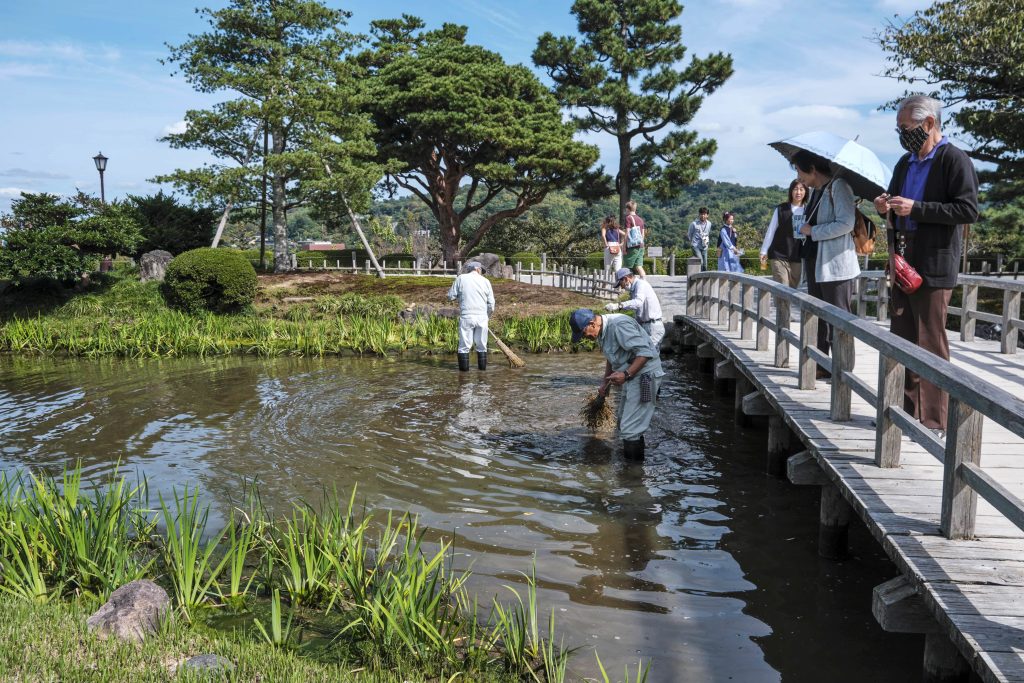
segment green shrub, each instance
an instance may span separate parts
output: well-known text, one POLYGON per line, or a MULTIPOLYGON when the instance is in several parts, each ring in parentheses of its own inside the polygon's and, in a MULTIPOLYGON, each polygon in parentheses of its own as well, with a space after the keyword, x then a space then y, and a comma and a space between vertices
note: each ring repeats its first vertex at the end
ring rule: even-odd
POLYGON ((518 252, 509 257, 510 264, 514 267, 517 263, 521 263, 523 268, 534 269, 539 269, 541 265, 541 260, 538 254, 530 252, 518 252))
POLYGON ((254 300, 257 288, 257 278, 254 268, 245 255, 233 250, 202 248, 186 252, 173 259, 168 266, 161 292, 170 306, 195 313, 204 309, 216 312, 236 312, 250 305, 254 300))
POLYGON ((604 266, 604 251, 599 251, 597 252, 589 252, 585 257, 584 267, 588 270, 603 270, 604 266))

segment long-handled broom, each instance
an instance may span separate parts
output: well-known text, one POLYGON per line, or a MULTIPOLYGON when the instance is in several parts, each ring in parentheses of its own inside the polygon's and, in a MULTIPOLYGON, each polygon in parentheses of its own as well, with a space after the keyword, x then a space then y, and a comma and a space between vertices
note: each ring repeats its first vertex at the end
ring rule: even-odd
POLYGON ((510 367, 515 368, 521 368, 526 366, 525 362, 506 345, 493 331, 489 330, 489 331, 502 353, 505 355, 509 362, 510 367))

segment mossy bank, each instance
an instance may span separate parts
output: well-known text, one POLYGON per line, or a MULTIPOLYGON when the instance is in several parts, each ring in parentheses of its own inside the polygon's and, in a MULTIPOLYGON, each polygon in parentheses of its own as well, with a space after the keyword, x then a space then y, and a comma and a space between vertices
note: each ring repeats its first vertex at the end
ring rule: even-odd
MULTIPOLYGON (((95 278, 87 287, 71 290, 47 281, 24 283, 0 293, 0 351, 31 354, 58 353, 86 357, 104 356, 157 357, 251 354, 260 356, 419 353, 452 353, 456 345, 457 323, 446 297, 452 278, 408 277, 381 279, 363 275, 311 274, 261 276, 253 305, 238 313, 186 312, 167 306, 158 283, 141 283, 131 268, 95 278)), ((599 301, 571 292, 501 280, 494 280, 498 307, 491 328, 511 346, 531 353, 570 349, 571 334, 565 312, 579 306, 600 306, 599 301)))

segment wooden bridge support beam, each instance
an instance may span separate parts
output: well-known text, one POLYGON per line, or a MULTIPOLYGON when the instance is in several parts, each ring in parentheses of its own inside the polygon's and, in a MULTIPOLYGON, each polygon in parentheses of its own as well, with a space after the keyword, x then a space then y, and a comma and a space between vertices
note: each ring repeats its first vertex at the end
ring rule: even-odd
POLYGON ((746 395, 752 391, 753 387, 752 383, 742 373, 738 372, 735 381, 734 408, 734 422, 739 426, 748 426, 749 420, 744 410, 744 399, 746 395))
POLYGON ((774 414, 769 417, 768 426, 768 439, 766 459, 766 473, 772 476, 783 477, 786 473, 786 463, 788 458, 793 452, 793 445, 799 443, 796 437, 780 416, 774 414))
POLYGON ((819 522, 819 537, 818 552, 821 557, 832 560, 841 560, 846 558, 848 554, 848 537, 849 523, 852 516, 852 509, 840 492, 835 484, 821 485, 821 492, 819 522))
POLYGON ((941 628, 925 605, 920 595, 909 580, 903 575, 874 587, 872 601, 872 612, 881 627, 887 632, 925 634, 922 682, 927 683, 963 683, 969 679, 969 665, 941 628))
POLYGON ((699 360, 698 367, 700 371, 708 374, 713 373, 716 360, 721 357, 710 342, 705 342, 697 346, 696 353, 699 360))

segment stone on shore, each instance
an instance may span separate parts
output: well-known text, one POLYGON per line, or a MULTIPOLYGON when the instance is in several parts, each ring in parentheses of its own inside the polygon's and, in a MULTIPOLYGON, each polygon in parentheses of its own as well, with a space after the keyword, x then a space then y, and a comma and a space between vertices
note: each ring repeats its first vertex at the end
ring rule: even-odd
POLYGON ((513 276, 513 270, 511 266, 505 265, 502 258, 496 254, 488 253, 484 253, 471 257, 466 261, 478 261, 482 266, 484 275, 509 279, 513 276))
POLYGON ((145 282, 154 280, 163 282, 167 266, 174 257, 169 252, 162 250, 153 250, 142 255, 140 262, 140 281, 145 282))
POLYGON ((109 600, 87 619, 87 627, 103 638, 113 635, 124 640, 140 641, 157 630, 160 621, 169 610, 170 600, 166 591, 150 580, 136 580, 122 586, 111 593, 109 600))

